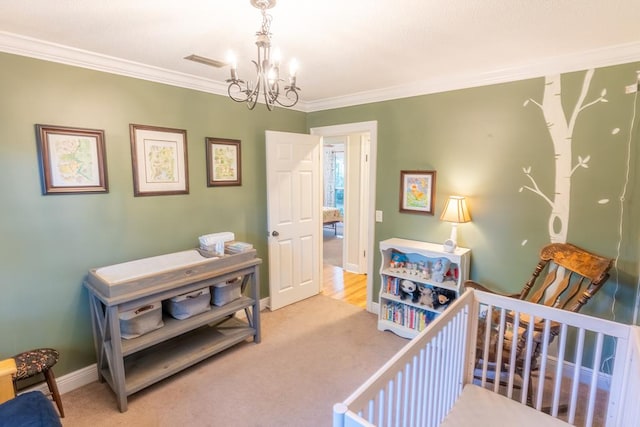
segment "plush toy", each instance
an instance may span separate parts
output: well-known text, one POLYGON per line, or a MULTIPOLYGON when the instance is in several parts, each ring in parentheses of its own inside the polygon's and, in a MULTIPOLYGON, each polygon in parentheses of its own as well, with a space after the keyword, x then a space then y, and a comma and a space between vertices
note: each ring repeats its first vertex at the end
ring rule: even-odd
POLYGON ((455 292, 451 290, 445 289, 438 289, 435 293, 433 300, 433 308, 438 309, 443 309, 447 307, 449 303, 455 299, 455 292))
POLYGON ((419 295, 416 284, 409 280, 402 280, 400 286, 400 300, 404 300, 409 296, 414 303, 418 301, 419 295))
POLYGON ((421 274, 423 279, 430 279, 431 276, 430 276, 428 268, 427 263, 423 262, 419 262, 418 266, 419 274, 421 274))
POLYGON ((418 302, 422 305, 426 306, 433 309, 434 302, 434 298, 433 291, 429 286, 419 285, 418 290, 419 294, 419 298, 418 302))
POLYGON ((448 259, 444 258, 437 259, 432 268, 432 280, 441 283, 444 281, 444 277, 449 270, 450 262, 448 259))
POLYGON ((393 252, 390 260, 389 267, 393 269, 402 269, 407 261, 407 257, 403 254, 395 252, 393 252))

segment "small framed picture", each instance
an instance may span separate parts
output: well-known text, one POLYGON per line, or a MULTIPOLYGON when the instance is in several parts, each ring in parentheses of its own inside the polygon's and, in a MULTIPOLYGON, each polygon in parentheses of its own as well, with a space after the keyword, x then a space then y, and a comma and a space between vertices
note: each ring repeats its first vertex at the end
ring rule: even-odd
POLYGON ((189 194, 187 152, 187 139, 186 130, 175 129, 134 124, 130 124, 130 134, 132 155, 134 192, 134 196, 189 194))
POLYGON ((206 142, 207 178, 207 187, 224 186, 241 186, 241 157, 240 140, 226 139, 207 137, 206 142))
POLYGON ((88 129, 36 124, 36 135, 43 194, 107 193, 108 189, 104 135, 104 130, 88 129))
POLYGON ((436 171, 401 171, 400 184, 400 197, 399 208, 400 212, 433 215, 434 211, 435 185, 436 175, 436 171))

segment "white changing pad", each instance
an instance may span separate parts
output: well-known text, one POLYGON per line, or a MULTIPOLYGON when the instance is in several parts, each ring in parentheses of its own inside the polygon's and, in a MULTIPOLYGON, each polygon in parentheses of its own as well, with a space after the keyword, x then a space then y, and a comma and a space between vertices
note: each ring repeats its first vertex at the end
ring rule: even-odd
POLYGON ((217 258, 211 258, 203 257, 196 249, 145 258, 131 261, 99 268, 95 270, 95 274, 105 281, 114 285, 142 277, 160 273, 178 268, 182 268, 200 264, 205 262, 209 262, 217 258))
POLYGON ((555 427, 570 426, 570 424, 546 414, 501 395, 472 384, 467 384, 464 388, 462 393, 449 414, 445 418, 440 426, 455 427, 497 427, 501 426, 510 427, 516 426, 521 427, 541 427, 546 426, 555 427))
POLYGON ((84 284, 104 301, 114 305, 123 299, 129 299, 158 293, 184 283, 200 281, 201 288, 215 284, 207 282, 214 272, 224 272, 224 269, 240 266, 244 263, 259 263, 255 249, 248 250, 238 254, 232 254, 219 257, 207 257, 200 254, 199 250, 194 249, 162 255, 96 268, 89 271, 84 284))

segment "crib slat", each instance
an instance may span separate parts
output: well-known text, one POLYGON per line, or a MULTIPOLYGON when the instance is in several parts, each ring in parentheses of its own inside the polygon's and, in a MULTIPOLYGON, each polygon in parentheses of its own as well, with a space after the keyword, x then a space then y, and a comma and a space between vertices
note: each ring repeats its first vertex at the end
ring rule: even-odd
POLYGON ((410 425, 410 407, 409 403, 411 394, 412 384, 412 365, 408 362, 405 366, 405 376, 404 374, 405 382, 404 386, 403 407, 403 426, 406 427, 410 425))
POLYGON ((400 419, 401 413, 400 409, 402 406, 402 399, 403 377, 403 372, 399 371, 397 376, 396 389, 396 394, 395 399, 396 401, 394 406, 395 408, 395 422, 394 426, 400 426, 400 419))
POLYGON ((530 386, 531 376, 531 357, 529 357, 533 351, 533 341, 535 318, 529 313, 529 320, 525 340, 526 338, 526 343, 524 359, 524 369, 522 373, 523 383, 521 397, 521 404, 527 404, 527 402, 533 401, 533 396, 530 396, 530 391, 532 384, 530 386))
MULTIPOLYGON (((515 373, 516 362, 516 358, 515 343, 517 343, 519 339, 519 330, 520 312, 516 311, 512 314, 514 315, 514 320, 512 336, 509 363, 509 373, 507 395, 510 398, 512 398, 513 392, 515 373)), ((500 338, 501 342, 504 339, 501 333, 500 338)), ((523 390, 526 386, 523 384, 523 390)))
POLYGON ((494 375, 495 375, 494 382, 494 392, 498 392, 500 385, 500 380, 502 376, 502 359, 503 355, 504 339, 506 320, 506 310, 501 307, 498 334, 498 338, 496 354, 496 363, 494 375))
POLYGON ((570 403, 568 422, 574 425, 578 395, 578 390, 580 373, 580 369, 582 365, 582 361, 584 346, 585 332, 585 328, 578 328, 578 341, 576 346, 574 371, 572 387, 570 397, 571 405, 570 403))
POLYGON ((552 416, 558 417, 560 392, 562 381, 563 370, 563 366, 562 362, 564 358, 566 346, 567 334, 567 325, 563 323, 561 326, 559 337, 558 351, 556 369, 554 386, 553 391, 552 416))
POLYGON ((434 401, 434 407, 433 418, 437 421, 436 425, 440 424, 441 420, 441 413, 442 399, 440 385, 441 387, 441 352, 439 351, 440 345, 440 336, 439 334, 434 338, 433 351, 434 371, 433 375, 434 389, 434 393, 431 397, 434 401))
MULTIPOLYGON (((545 318, 542 336, 542 349, 540 357, 539 356, 540 364, 538 374, 537 394, 536 399, 535 407, 539 412, 542 407, 542 400, 544 392, 544 388, 546 373, 546 368, 548 356, 548 352, 550 331, 550 320, 545 318)), ((531 360, 531 354, 527 352, 526 358, 531 360)))
MULTIPOLYGON (((368 421, 373 424, 375 421, 374 417, 375 413, 376 413, 374 403, 375 405, 375 401, 376 400, 373 399, 369 400, 369 416, 368 421)), ((384 402, 384 389, 382 389, 378 395, 378 400, 379 398, 381 403, 384 402)), ((380 414, 378 416, 378 420, 382 420, 384 414, 381 411, 380 414)), ((380 411, 384 410, 384 405, 381 404, 379 405, 380 411)), ((389 384, 390 387, 393 387, 393 384, 389 384)))
POLYGON ((437 368, 437 378, 438 410, 436 418, 441 421, 446 414, 446 409, 447 397, 445 393, 446 382, 447 356, 444 350, 445 346, 446 335, 444 332, 448 330, 448 325, 444 325, 443 330, 438 333, 437 342, 438 361, 437 368))
POLYGON ((416 425, 423 425, 422 416, 424 408, 423 399, 425 376, 425 349, 420 349, 418 356, 418 375, 416 387, 415 398, 416 418, 416 425))
POLYGON ((435 410, 435 402, 433 396, 435 393, 434 387, 435 387, 434 379, 435 371, 435 364, 433 358, 433 352, 431 343, 429 343, 427 347, 427 356, 426 360, 428 364, 428 375, 426 379, 425 390, 425 417, 428 421, 430 426, 437 426, 436 421, 434 417, 428 417, 427 414, 433 414, 435 410))
POLYGON ((466 338, 467 334, 467 330, 466 326, 468 321, 467 319, 468 313, 465 309, 455 320, 456 330, 454 342, 454 347, 453 351, 455 367, 455 371, 453 372, 451 381, 455 384, 454 395, 454 400, 458 398, 462 390, 462 381, 460 380, 456 381, 456 379, 463 378, 464 372, 464 356, 466 353, 466 346, 467 342, 466 338))
POLYGON ((596 396, 597 391, 598 375, 598 368, 600 365, 602 356, 603 334, 598 332, 596 342, 596 352, 594 356, 594 360, 593 364, 594 368, 592 371, 591 381, 589 395, 589 400, 587 416, 586 423, 585 425, 589 427, 593 424, 594 407, 596 396))
MULTIPOLYGON (((485 388, 486 384, 487 372, 489 356, 490 337, 492 326, 492 318, 493 308, 492 304, 487 306, 486 316, 484 320, 485 326, 483 346, 482 368, 481 379, 481 386, 485 388)), ((474 365, 474 371, 476 368, 474 365)))
POLYGON ((443 393, 443 415, 445 415, 448 410, 454 403, 455 399, 452 399, 453 389, 453 385, 451 381, 455 367, 452 362, 453 350, 452 346, 454 329, 453 326, 454 318, 451 324, 447 325, 443 331, 443 354, 449 360, 444 364, 443 379, 445 386, 443 393))

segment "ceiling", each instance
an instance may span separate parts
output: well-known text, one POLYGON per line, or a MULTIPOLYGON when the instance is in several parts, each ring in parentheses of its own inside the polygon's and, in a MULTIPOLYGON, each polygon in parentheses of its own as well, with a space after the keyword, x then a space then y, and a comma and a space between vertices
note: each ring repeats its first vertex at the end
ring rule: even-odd
MULTIPOLYGON (((640 60, 640 0, 280 0, 269 12, 273 17, 271 28, 273 44, 280 47, 285 62, 294 56, 299 63, 298 84, 301 88, 301 109, 311 110, 446 90, 625 62, 640 60)), ((256 57, 254 38, 261 24, 260 11, 252 7, 249 0, 33 0, 13 1, 3 0, 0 6, 0 50, 224 94, 229 68, 217 69, 182 59, 192 53, 224 61, 228 51, 233 50, 237 56, 240 78, 252 79, 251 61, 256 57)))

